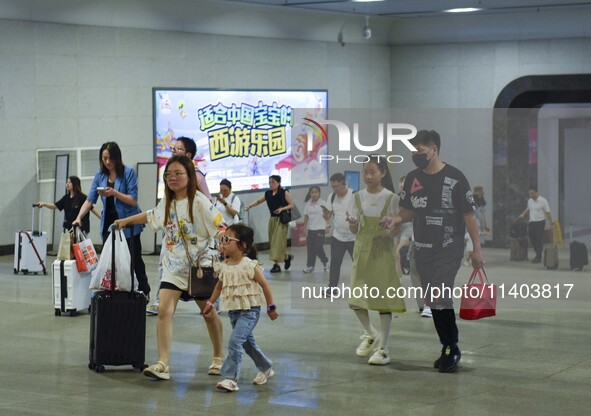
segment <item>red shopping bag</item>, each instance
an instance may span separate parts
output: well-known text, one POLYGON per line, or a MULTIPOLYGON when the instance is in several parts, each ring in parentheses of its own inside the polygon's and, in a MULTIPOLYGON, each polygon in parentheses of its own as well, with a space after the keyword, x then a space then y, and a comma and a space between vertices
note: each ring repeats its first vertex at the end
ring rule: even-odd
POLYGON ((497 287, 489 282, 484 267, 478 269, 474 269, 468 283, 463 286, 460 310, 460 318, 467 320, 475 320, 496 315, 496 301, 497 287))

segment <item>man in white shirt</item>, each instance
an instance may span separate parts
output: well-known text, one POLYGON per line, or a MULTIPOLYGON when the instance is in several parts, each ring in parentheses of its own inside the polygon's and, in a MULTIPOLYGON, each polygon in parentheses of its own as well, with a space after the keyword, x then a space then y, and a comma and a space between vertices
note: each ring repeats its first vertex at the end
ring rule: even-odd
POLYGON ((232 184, 228 179, 222 179, 220 183, 220 191, 215 200, 214 206, 222 214, 224 223, 229 226, 242 221, 239 215, 241 205, 241 201, 238 196, 231 192, 232 184))
POLYGON ((547 201, 544 197, 540 196, 536 186, 531 186, 529 190, 529 198, 527 207, 519 216, 520 219, 525 217, 529 213, 529 220, 528 229, 530 241, 536 253, 535 257, 532 261, 532 263, 540 263, 542 258, 542 254, 544 242, 544 237, 545 221, 547 217, 550 224, 554 224, 550 211, 549 205, 547 201))
POLYGON ((327 202, 327 209, 324 213, 324 216, 327 221, 333 216, 333 232, 331 240, 331 246, 329 282, 328 288, 336 287, 340 278, 340 272, 343 259, 346 252, 349 252, 352 259, 355 240, 355 236, 349 229, 349 223, 346 221, 348 208, 353 200, 353 191, 347 187, 343 173, 335 173, 330 178, 330 182, 333 192, 329 196, 327 202))

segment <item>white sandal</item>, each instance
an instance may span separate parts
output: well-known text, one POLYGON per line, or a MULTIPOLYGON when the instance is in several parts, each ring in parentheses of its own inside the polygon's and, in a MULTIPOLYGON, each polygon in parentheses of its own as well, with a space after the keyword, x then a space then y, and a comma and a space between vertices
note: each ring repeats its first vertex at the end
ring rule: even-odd
POLYGON ((212 360, 211 364, 208 369, 208 375, 220 375, 220 371, 222 367, 223 363, 223 358, 219 357, 213 357, 212 360))
POLYGON ((144 369, 143 374, 148 377, 156 379, 165 380, 169 380, 170 378, 169 366, 165 364, 165 363, 161 361, 157 361, 156 363, 144 369))

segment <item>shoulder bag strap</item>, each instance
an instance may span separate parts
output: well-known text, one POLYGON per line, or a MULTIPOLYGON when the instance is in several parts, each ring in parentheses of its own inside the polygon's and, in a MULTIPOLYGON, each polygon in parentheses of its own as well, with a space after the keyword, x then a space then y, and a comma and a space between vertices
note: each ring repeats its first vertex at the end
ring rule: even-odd
POLYGON ((381 212, 381 216, 382 218, 388 214, 388 210, 394 195, 392 194, 390 194, 387 198, 385 205, 382 210, 381 212))
POLYGON ((178 215, 176 209, 176 200, 173 204, 174 213, 176 218, 175 218, 179 231, 190 267, 196 266, 198 269, 198 277, 202 277, 203 272, 201 271, 200 260, 203 254, 207 252, 207 248, 200 251, 197 255, 197 261, 195 262, 192 260, 186 239, 181 227, 178 219, 178 215))
POLYGON ((177 224, 177 227, 181 236, 181 238, 186 254, 189 264, 191 268, 194 264, 189 252, 188 245, 178 219, 178 216, 176 208, 176 201, 177 200, 173 201, 173 207, 175 215, 175 219, 177 224))

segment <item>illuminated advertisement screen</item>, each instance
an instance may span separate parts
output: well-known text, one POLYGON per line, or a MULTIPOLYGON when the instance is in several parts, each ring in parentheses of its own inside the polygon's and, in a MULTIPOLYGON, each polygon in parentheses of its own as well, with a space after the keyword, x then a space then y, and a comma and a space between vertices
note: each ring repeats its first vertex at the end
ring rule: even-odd
POLYGON ((328 94, 325 90, 309 91, 224 90, 153 88, 154 133, 156 157, 159 167, 158 195, 162 198, 163 192, 162 176, 165 165, 172 154, 170 149, 177 137, 185 136, 193 139, 197 146, 196 165, 205 175, 211 193, 218 192, 220 181, 225 178, 231 181, 233 191, 267 190, 269 176, 276 174, 282 176, 282 186, 308 186, 314 184, 326 184, 328 180, 328 162, 319 160, 318 153, 327 151, 327 138, 317 137, 303 122, 304 118, 326 119, 328 94), (307 146, 308 137, 313 137, 314 146, 307 146))

